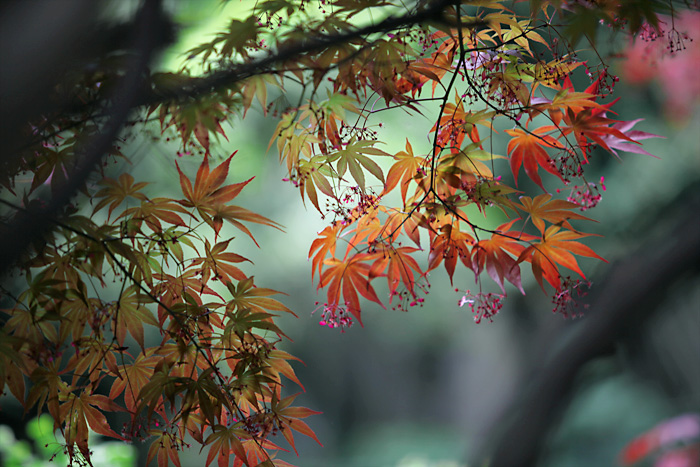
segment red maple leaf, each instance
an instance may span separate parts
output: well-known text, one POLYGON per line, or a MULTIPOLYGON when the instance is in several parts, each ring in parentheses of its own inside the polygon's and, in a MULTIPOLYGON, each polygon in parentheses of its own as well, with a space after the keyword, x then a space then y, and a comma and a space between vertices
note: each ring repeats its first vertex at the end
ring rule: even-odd
POLYGON ((508 145, 507 149, 510 156, 510 165, 517 187, 517 180, 519 170, 522 164, 527 175, 545 191, 538 170, 540 166, 548 172, 563 180, 563 179, 544 147, 560 149, 564 149, 564 145, 552 136, 545 134, 553 127, 542 127, 530 132, 527 132, 517 128, 512 130, 505 130, 509 135, 513 136, 508 145))

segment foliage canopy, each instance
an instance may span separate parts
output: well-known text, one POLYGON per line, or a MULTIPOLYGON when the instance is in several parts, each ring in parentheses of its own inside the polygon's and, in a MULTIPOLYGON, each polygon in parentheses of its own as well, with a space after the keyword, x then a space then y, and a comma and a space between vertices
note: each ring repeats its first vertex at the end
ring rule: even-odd
POLYGON ((463 297, 478 321, 498 313, 509 283, 521 291, 524 266, 567 315, 586 280, 575 256, 601 258, 583 242, 589 234, 579 229, 590 219, 580 213, 597 205, 605 185, 587 179, 585 170, 594 151, 645 153, 639 142, 654 135, 633 129, 637 122, 614 117, 610 95, 617 80, 603 63, 582 62, 575 47, 585 41, 592 48, 599 23, 632 34, 659 27, 657 13, 669 5, 647 0, 584 2, 426 1, 272 0, 250 3, 250 12, 190 51, 180 72, 151 72, 147 67, 160 42, 161 2, 145 0, 133 20, 134 41, 85 58, 78 67, 59 75, 50 92, 52 105, 36 109, 22 128, 22 141, 2 163, 2 272, 15 271, 24 283, 19 294, 6 287, 0 334, 0 387, 7 387, 27 410, 48 411, 65 440, 71 461, 90 463, 89 431, 125 441, 151 439, 148 462, 180 465, 178 453, 191 439, 208 451, 206 465, 288 465, 277 458, 279 433, 294 450, 294 432, 317 438, 303 419, 317 412, 293 405, 296 396, 282 393, 289 380, 303 388, 289 362, 297 358, 277 348, 286 336, 273 320, 277 313, 291 313, 273 290, 257 285, 235 241, 220 234, 227 223, 254 240, 251 224, 281 228, 274 220, 233 203, 250 180, 227 181, 235 155, 218 154, 216 139, 227 136, 222 123, 255 107, 279 121, 269 147, 275 150, 302 199, 330 222, 310 246, 311 276, 325 292, 321 321, 331 327, 349 327, 369 302, 406 309, 424 302, 428 272, 443 266, 451 280, 458 266, 473 271, 480 289, 463 297), (105 163, 123 158, 124 140, 156 121, 163 139, 177 139, 181 155, 201 158, 197 173, 187 173, 173 157, 182 197, 150 197, 146 183, 129 172, 111 174, 105 163), (381 119, 389 111, 435 116, 420 139, 409 135, 402 149, 379 144, 381 119), (498 155, 490 148, 498 126, 506 124, 507 153, 498 155), (510 219, 495 229, 483 226, 480 219, 497 209, 510 219), (116 432, 106 418, 109 413, 127 413, 129 422, 116 432), (481 292, 483 280, 494 280, 502 293, 481 292), (388 301, 375 288, 384 280, 388 289, 388 301), (155 330, 161 339, 153 345, 145 334, 155 330))

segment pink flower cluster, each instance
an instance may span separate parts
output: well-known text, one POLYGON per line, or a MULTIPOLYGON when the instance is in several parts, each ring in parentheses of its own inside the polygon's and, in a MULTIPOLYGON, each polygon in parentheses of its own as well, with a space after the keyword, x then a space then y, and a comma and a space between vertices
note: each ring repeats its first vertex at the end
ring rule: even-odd
POLYGON ((581 211, 591 209, 596 206, 602 199, 601 191, 606 191, 606 187, 604 183, 604 177, 601 177, 599 185, 592 182, 589 182, 581 187, 577 186, 573 186, 571 193, 568 197, 567 200, 578 205, 581 211))
POLYGON ((667 117, 677 121, 683 121, 691 116, 694 108, 700 100, 700 82, 697 78, 698 64, 700 60, 700 26, 700 11, 687 10, 679 14, 677 18, 662 17, 660 26, 657 30, 651 26, 642 29, 634 42, 630 43, 625 53, 626 57, 622 67, 622 75, 629 84, 643 84, 655 79, 659 82, 667 98, 663 101, 667 117))
POLYGON ((458 303, 462 308, 465 304, 469 306, 474 315, 474 319, 477 324, 479 323, 485 318, 492 322, 493 322, 493 317, 499 312, 502 307, 502 301, 505 297, 505 294, 484 293, 480 292, 474 295, 468 289, 465 294, 458 303))
POLYGON ((323 326, 327 326, 332 329, 335 328, 340 328, 341 332, 345 332, 345 328, 351 327, 353 323, 352 317, 346 308, 341 306, 336 305, 320 304, 316 301, 317 308, 312 312, 312 316, 318 309, 322 309, 319 325, 323 326))
POLYGON ((580 299, 588 295, 588 291, 592 284, 590 281, 567 277, 562 280, 560 287, 556 292, 552 299, 554 305, 553 312, 562 314, 565 318, 572 317, 571 318, 584 316, 581 308, 587 309, 589 305, 585 303, 582 308, 579 303, 580 299))

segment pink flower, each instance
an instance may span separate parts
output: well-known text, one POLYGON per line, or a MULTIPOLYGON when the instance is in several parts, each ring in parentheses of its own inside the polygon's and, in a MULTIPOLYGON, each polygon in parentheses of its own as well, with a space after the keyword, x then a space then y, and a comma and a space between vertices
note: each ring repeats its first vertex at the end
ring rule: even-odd
POLYGON ((667 116, 674 121, 683 120, 690 116, 693 108, 700 100, 700 81, 697 77, 700 67, 700 12, 689 10, 682 13, 672 22, 670 17, 660 17, 660 31, 653 31, 651 27, 639 34, 635 41, 631 43, 626 52, 627 60, 623 62, 622 75, 630 84, 643 84, 655 79, 661 82, 666 98, 664 102, 667 116))

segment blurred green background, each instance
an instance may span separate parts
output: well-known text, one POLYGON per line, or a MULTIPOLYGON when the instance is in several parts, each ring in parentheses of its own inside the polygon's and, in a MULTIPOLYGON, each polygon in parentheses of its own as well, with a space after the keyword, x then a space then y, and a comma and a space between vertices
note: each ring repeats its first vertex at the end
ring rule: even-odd
MULTIPOLYGON (((276 121, 251 108, 244 120, 235 116, 227 133, 229 139, 213 145, 212 155, 223 157, 238 149, 231 165, 230 180, 235 183, 256 176, 237 199, 237 203, 281 223, 287 232, 262 227, 252 229, 261 248, 234 230, 223 233, 237 237, 230 246, 256 263, 244 271, 255 276, 256 284, 288 293, 282 300, 301 318, 280 317, 281 327, 294 340, 283 347, 306 363, 293 365, 306 390, 296 402, 324 413, 307 420, 325 446, 297 435, 298 457, 288 453, 281 457, 301 467, 460 466, 486 443, 504 412, 518 409, 510 404, 544 362, 532 361, 545 348, 556 354, 566 331, 588 319, 567 320, 551 313, 551 305, 533 280, 525 281, 527 295, 520 298, 514 289, 493 323, 476 324, 468 310, 457 306, 462 291, 474 288, 473 276, 465 271, 456 274, 453 286, 442 269, 430 274, 431 288, 423 307, 404 313, 367 305, 363 311, 364 329, 356 324, 344 334, 318 325, 319 316, 311 316, 315 301, 324 299, 315 292, 306 253, 316 233, 326 225, 311 206, 304 207, 293 185, 280 181, 285 176, 274 149, 266 151, 276 121)), ((545 443, 542 466, 614 466, 620 449, 635 436, 667 418, 700 408, 700 276, 697 270, 684 276, 666 292, 650 318, 630 323, 629 332, 617 337, 614 352, 589 363, 577 378, 574 391, 545 443)), ((636 253, 642 244, 658 239, 670 208, 695 191, 700 181, 700 112, 696 103, 690 114, 679 120, 670 119, 664 109, 666 98, 660 81, 634 86, 622 80, 615 90, 621 100, 614 108, 621 120, 644 119, 637 128, 666 137, 644 141, 644 148, 659 158, 623 153, 621 163, 601 151, 594 154, 589 180, 597 180, 604 174, 607 187, 600 205, 588 214, 601 222, 586 229, 602 236, 587 243, 612 263, 636 253)), ((163 70, 181 65, 183 52, 210 36, 241 4, 235 1, 222 8, 217 0, 169 2, 177 20, 181 23, 180 42, 163 55, 163 70)), ((133 154, 131 171, 138 180, 147 180, 164 195, 178 187, 174 159, 193 173, 200 160, 176 157, 177 147, 152 142, 158 131, 135 136, 125 153, 133 154)), ((396 112, 384 113, 379 138, 389 144, 381 148, 391 153, 402 149, 407 135, 417 151, 427 151, 430 110, 424 117, 396 112)), ((582 267, 594 284, 603 279, 610 265, 582 259, 582 267)), ((182 465, 203 465, 207 454, 194 449, 181 453, 182 465)), ((624 37, 604 38, 601 44, 602 53, 621 51, 626 44, 624 37)), ((500 135, 494 135, 495 153, 505 154, 505 144, 500 135)), ((12 401, 2 398, 3 411, 11 407, 12 401)), ((612 72, 618 74, 619 62, 613 62, 612 72)), ((692 214, 688 222, 698 222, 698 213, 692 214)), ((497 225, 502 218, 487 221, 497 225)))

